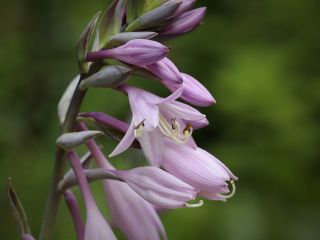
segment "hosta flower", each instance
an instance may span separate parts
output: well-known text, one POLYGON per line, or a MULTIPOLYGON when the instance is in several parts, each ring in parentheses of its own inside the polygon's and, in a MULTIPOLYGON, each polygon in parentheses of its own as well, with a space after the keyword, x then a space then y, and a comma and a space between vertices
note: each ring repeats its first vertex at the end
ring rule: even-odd
POLYGON ((135 138, 137 138, 146 157, 153 165, 161 165, 164 148, 164 137, 172 139, 175 143, 182 144, 188 143, 192 134, 194 126, 196 128, 206 126, 208 123, 206 117, 197 110, 183 103, 175 101, 181 94, 183 90, 182 87, 166 98, 162 98, 141 89, 126 85, 122 85, 119 89, 128 94, 129 101, 132 113, 132 121, 124 137, 115 149, 109 156, 114 156, 129 148, 135 138))
POLYGON ((187 202, 191 200, 195 199, 198 191, 194 188, 177 178, 170 174, 156 167, 146 166, 148 167, 140 167, 129 170, 123 171, 119 170, 111 171, 114 175, 122 179, 136 192, 146 200, 151 203, 155 205, 159 206, 163 208, 171 208, 192 207, 199 206, 199 204, 188 204, 187 202))
POLYGON ((83 197, 86 210, 86 223, 84 233, 84 240, 106 240, 104 239, 112 240, 116 240, 116 238, 110 227, 102 215, 98 208, 91 192, 79 158, 76 153, 72 150, 67 154, 74 172, 77 178, 80 189, 83 197))
POLYGON ((108 205, 110 209, 111 217, 115 224, 116 224, 129 240, 160 240, 160 235, 162 239, 167 239, 165 231, 160 219, 152 205, 146 201, 141 197, 126 184, 118 181, 110 180, 104 180, 104 188, 107 195, 107 199, 108 205))
POLYGON ((235 186, 233 180, 237 180, 237 177, 220 161, 211 154, 200 148, 194 148, 187 145, 179 145, 167 139, 165 144, 166 148, 163 159, 162 165, 164 169, 173 175, 179 178, 183 181, 196 188, 199 190, 199 195, 208 199, 215 200, 224 200, 232 196, 235 190, 235 186), (229 195, 228 182, 230 182, 233 188, 232 192, 229 195))
POLYGON ((94 207, 88 212, 84 236, 84 240, 116 240, 116 238, 107 222, 105 220, 98 209, 94 207))
POLYGON ((107 58, 114 58, 127 63, 135 65, 146 65, 154 63, 159 61, 165 57, 169 51, 167 47, 155 41, 143 39, 135 39, 129 41, 123 45, 115 48, 97 51, 98 52, 92 52, 87 54, 86 59, 88 61, 94 61, 107 58))
MULTIPOLYGON (((114 222, 129 240, 154 240, 167 239, 166 233, 159 217, 156 212, 155 208, 141 197, 129 187, 127 183, 111 180, 104 180, 103 183, 104 189, 107 196, 107 200, 112 219, 114 222)), ((97 165, 102 168, 114 170, 114 167, 110 164, 94 141, 90 140, 87 145, 96 161, 97 165)), ((82 130, 86 130, 83 124, 81 126, 82 130)))
MULTIPOLYGON (((211 105, 211 104, 215 103, 215 99, 214 99, 209 91, 198 81, 188 74, 182 73, 181 74, 183 80, 183 84, 182 85, 184 90, 181 96, 181 99, 185 100, 187 102, 197 106, 202 106, 202 107, 211 105)), ((162 82, 169 90, 173 92, 180 88, 182 86, 180 85, 171 83, 170 81, 162 81, 162 82)))

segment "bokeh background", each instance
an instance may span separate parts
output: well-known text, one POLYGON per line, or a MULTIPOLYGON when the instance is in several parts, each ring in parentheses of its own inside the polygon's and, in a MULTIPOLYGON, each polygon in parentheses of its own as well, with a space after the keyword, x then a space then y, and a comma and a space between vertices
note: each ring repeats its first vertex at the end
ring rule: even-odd
MULTIPOLYGON (((168 43, 172 48, 170 56, 181 70, 194 76, 205 84, 217 100, 217 104, 202 110, 211 121, 210 127, 194 133, 199 145, 211 152, 229 166, 239 178, 236 196, 226 203, 205 201, 205 207, 194 209, 182 209, 165 212, 162 217, 170 239, 261 240, 271 239, 310 240, 320 239, 320 195, 319 191, 320 175, 320 125, 320 45, 319 16, 320 2, 316 0, 246 0, 242 1, 224 0, 198 1, 197 5, 209 7, 204 24, 195 32, 168 43)), ((53 0, 49 1, 35 0, 11 0, 1 2, 0 17, 0 110, 0 240, 18 239, 14 220, 9 211, 5 190, 7 177, 11 176, 27 212, 33 233, 38 233, 46 201, 53 163, 54 143, 59 131, 56 113, 56 105, 64 89, 77 72, 74 47, 83 28, 95 12, 106 7, 110 1, 102 0, 53 0)), ((82 110, 105 111, 124 120, 129 112, 127 99, 118 93, 103 89, 90 91, 82 110)), ((74 239, 73 227, 64 203, 62 202, 55 228, 55 240, 74 239)), ((114 160, 118 166, 127 166, 145 163, 139 151, 131 151, 114 160)), ((168 93, 163 87, 147 80, 131 79, 164 97, 168 93)), ((93 187, 101 208, 106 212, 103 195, 99 183, 94 183, 93 187)), ((101 139, 105 152, 109 152, 116 143, 101 139)))

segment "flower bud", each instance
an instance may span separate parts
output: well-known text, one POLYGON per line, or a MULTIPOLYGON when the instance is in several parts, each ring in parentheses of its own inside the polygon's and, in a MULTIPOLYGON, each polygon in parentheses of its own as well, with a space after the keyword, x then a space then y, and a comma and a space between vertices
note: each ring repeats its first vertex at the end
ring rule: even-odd
POLYGON ((102 132, 98 131, 82 131, 80 132, 76 132, 66 133, 62 135, 58 138, 56 142, 57 146, 58 146, 67 150, 69 150, 82 144, 97 136, 102 134, 102 132))
POLYGON ((161 35, 182 34, 186 33, 191 31, 199 25, 200 25, 204 17, 206 9, 205 7, 201 7, 203 8, 198 8, 184 13, 177 17, 177 18, 173 19, 171 23, 161 30, 161 35))
POLYGON ((86 27, 80 37, 80 39, 78 42, 77 47, 78 61, 81 72, 82 73, 87 73, 89 69, 89 67, 88 63, 85 62, 85 58, 88 51, 89 42, 90 42, 93 33, 98 21, 101 14, 101 12, 98 12, 91 20, 86 27))
POLYGON ((173 18, 178 16, 191 9, 193 5, 196 1, 197 0, 182 0, 182 2, 181 3, 172 17, 173 18))
POLYGON ((88 88, 91 87, 107 87, 112 88, 117 86, 127 80, 130 76, 132 69, 126 67, 113 65, 115 66, 108 66, 102 69, 98 72, 85 79, 82 80, 80 84, 80 88, 83 90, 88 88))
POLYGON ((117 0, 112 3, 108 9, 103 13, 99 26, 99 48, 104 48, 106 44, 113 35, 118 33, 121 31, 122 21, 123 15, 125 11, 125 0, 117 0))
MULTIPOLYGON (((216 102, 215 100, 207 89, 198 81, 191 76, 187 74, 183 73, 181 73, 183 81, 183 92, 181 96, 181 98, 187 102, 197 106, 205 107, 215 103, 216 102)), ((181 87, 181 85, 170 83, 172 82, 166 81, 162 81, 163 84, 172 92, 176 91, 177 89, 181 87)))
POLYGON ((167 47, 155 41, 143 39, 134 39, 136 40, 131 40, 125 44, 119 47, 111 49, 103 50, 95 52, 88 53, 86 60, 89 61, 94 61, 107 58, 114 58, 127 63, 135 65, 145 65, 150 64, 157 62, 162 59, 166 56, 169 50, 167 47))
POLYGON ((119 46, 124 44, 131 40, 138 39, 150 39, 156 36, 158 34, 155 32, 122 32, 112 36, 106 46, 109 48, 119 46))
POLYGON ((64 123, 67 113, 69 109, 70 103, 77 87, 79 83, 80 79, 80 75, 77 75, 69 84, 60 100, 58 104, 58 115, 59 121, 61 125, 64 123))
POLYGON ((125 171, 116 170, 110 171, 113 173, 124 181, 136 192, 143 198, 154 205, 159 206, 164 208, 168 208, 195 207, 186 203, 189 201, 195 199, 197 194, 197 190, 189 185, 180 180, 172 175, 156 167, 146 166, 148 167, 140 167, 125 171))
POLYGON ((149 11, 137 19, 127 26, 126 30, 127 32, 140 30, 147 29, 154 27, 158 27, 161 23, 171 17, 175 13, 181 2, 182 1, 175 0, 171 0, 154 9, 150 11, 149 11))
POLYGON ((164 81, 168 81, 168 82, 178 84, 182 83, 182 77, 180 72, 172 61, 166 57, 161 60, 157 62, 150 65, 145 66, 148 70, 160 79, 164 81))

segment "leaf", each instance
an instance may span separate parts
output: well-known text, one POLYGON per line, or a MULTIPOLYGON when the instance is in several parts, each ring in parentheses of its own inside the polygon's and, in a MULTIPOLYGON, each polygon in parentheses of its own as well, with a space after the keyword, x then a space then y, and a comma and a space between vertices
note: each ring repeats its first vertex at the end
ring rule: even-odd
POLYGON ((31 234, 27 219, 26 214, 23 207, 21 202, 14 189, 11 178, 8 179, 7 191, 7 195, 9 202, 10 207, 13 215, 17 223, 19 232, 21 236, 25 234, 31 234))
POLYGON ((87 73, 89 69, 89 64, 86 62, 85 61, 86 55, 88 51, 89 43, 93 34, 95 28, 97 24, 99 18, 101 14, 101 12, 98 12, 91 20, 86 27, 81 35, 77 45, 77 53, 79 65, 81 73, 87 73))

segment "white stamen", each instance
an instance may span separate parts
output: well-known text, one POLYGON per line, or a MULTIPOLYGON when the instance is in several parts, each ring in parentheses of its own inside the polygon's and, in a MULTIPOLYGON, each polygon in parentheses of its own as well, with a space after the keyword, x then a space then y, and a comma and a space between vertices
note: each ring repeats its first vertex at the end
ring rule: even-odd
POLYGON ((233 197, 236 191, 236 186, 233 180, 231 180, 230 183, 232 187, 232 189, 231 193, 224 195, 226 194, 219 194, 219 196, 221 196, 227 199, 233 197))
POLYGON ((159 128, 164 135, 172 139, 176 142, 180 144, 184 144, 188 142, 189 139, 192 134, 193 130, 191 125, 187 125, 186 127, 187 128, 183 130, 183 133, 181 133, 181 130, 179 122, 174 118, 171 124, 160 114, 160 117, 159 128))
POLYGON ((194 208, 199 207, 203 205, 203 200, 200 200, 198 203, 192 204, 185 203, 185 206, 189 208, 194 208))

